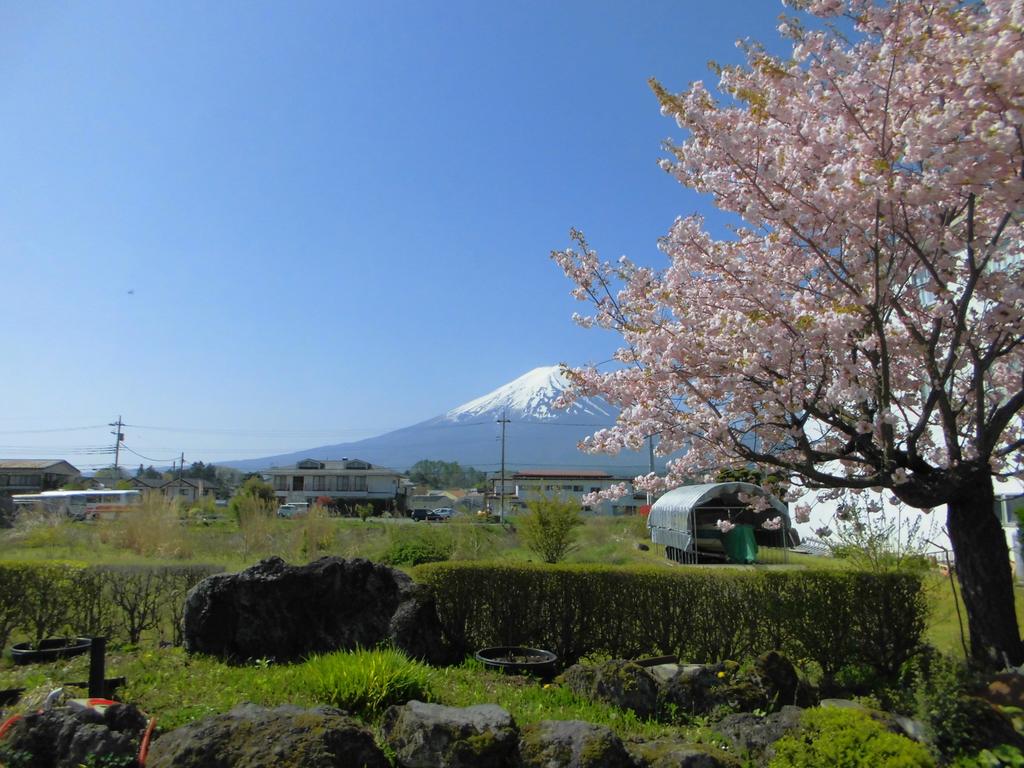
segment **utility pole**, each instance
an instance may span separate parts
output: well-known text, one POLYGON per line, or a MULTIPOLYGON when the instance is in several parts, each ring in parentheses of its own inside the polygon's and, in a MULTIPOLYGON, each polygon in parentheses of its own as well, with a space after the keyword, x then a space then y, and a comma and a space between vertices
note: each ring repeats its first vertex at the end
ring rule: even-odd
POLYGON ((505 450, 506 424, 511 423, 507 416, 507 409, 504 410, 502 418, 496 421, 501 424, 502 433, 501 436, 501 474, 499 518, 500 523, 504 525, 505 519, 505 491, 506 487, 505 468, 505 450))
POLYGON ((184 461, 184 453, 182 452, 180 459, 180 463, 178 471, 178 476, 179 482, 182 478, 183 469, 184 461))
POLYGON ((110 426, 115 427, 115 431, 110 433, 115 436, 115 450, 114 473, 114 478, 115 484, 119 477, 119 447, 124 437, 122 430, 123 424, 122 418, 119 414, 117 421, 107 424, 110 426))

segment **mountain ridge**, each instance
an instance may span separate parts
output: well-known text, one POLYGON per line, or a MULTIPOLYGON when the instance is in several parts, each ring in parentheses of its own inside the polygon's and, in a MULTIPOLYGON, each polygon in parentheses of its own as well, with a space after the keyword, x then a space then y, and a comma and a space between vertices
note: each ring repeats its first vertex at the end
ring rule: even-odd
POLYGON ((509 418, 506 428, 506 469, 598 469, 626 477, 649 471, 649 458, 645 454, 625 451, 616 456, 586 454, 577 449, 578 442, 596 430, 613 424, 618 412, 612 405, 595 398, 581 398, 565 409, 555 408, 555 401, 569 388, 560 366, 543 366, 534 369, 486 394, 450 409, 433 418, 377 436, 356 441, 319 446, 261 458, 224 462, 228 466, 245 471, 256 471, 273 466, 285 466, 309 457, 322 460, 356 458, 403 471, 422 459, 453 461, 487 471, 500 469, 500 418, 509 418))

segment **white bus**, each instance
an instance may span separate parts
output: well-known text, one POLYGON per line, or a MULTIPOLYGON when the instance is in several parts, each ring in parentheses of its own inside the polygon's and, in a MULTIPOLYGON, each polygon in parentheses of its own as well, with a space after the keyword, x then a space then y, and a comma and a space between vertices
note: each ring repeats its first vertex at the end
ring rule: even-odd
POLYGON ((12 496, 16 511, 40 508, 50 512, 61 513, 75 520, 91 520, 101 517, 115 517, 120 513, 140 504, 142 500, 140 490, 77 490, 75 491, 47 491, 37 494, 16 494, 12 496))

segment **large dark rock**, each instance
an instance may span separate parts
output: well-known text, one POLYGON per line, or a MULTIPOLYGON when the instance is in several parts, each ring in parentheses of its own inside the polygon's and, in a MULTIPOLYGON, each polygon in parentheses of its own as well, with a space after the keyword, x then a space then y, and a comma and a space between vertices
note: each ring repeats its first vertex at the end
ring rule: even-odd
POLYGON ((596 666, 577 664, 565 671, 560 680, 578 696, 607 703, 618 708, 632 710, 640 718, 651 718, 658 711, 659 683, 649 671, 632 661, 613 659, 596 666))
POLYGON ((721 719, 713 728, 728 740, 738 753, 770 757, 772 753, 772 745, 784 736, 800 728, 803 709, 789 704, 777 712, 763 716, 747 712, 730 714, 721 719))
POLYGON ((3 744, 7 750, 31 754, 33 768, 77 768, 85 762, 89 755, 111 759, 134 757, 138 752, 140 738, 147 721, 133 706, 118 704, 102 713, 92 709, 61 707, 29 714, 14 723, 5 737, 3 744))
POLYGON ((634 768, 635 764, 620 739, 607 727, 580 721, 549 721, 525 727, 520 738, 519 753, 522 768, 634 768))
POLYGON ((398 765, 402 768, 512 768, 516 765, 516 750, 519 734, 511 715, 504 709, 491 704, 458 708, 412 701, 402 706, 393 706, 386 711, 382 720, 382 732, 386 743, 395 753, 398 765))
POLYGON ((291 566, 274 556, 237 574, 213 575, 196 585, 187 596, 184 614, 185 649, 238 661, 262 658, 291 662, 315 653, 373 647, 387 640, 414 658, 440 665, 453 660, 442 639, 442 631, 429 588, 415 583, 403 572, 362 559, 322 558, 305 566, 291 566))
POLYGON ((389 768, 388 760, 374 742, 372 734, 339 710, 327 706, 306 710, 289 704, 272 709, 246 704, 237 707, 228 713, 212 716, 171 731, 153 742, 146 763, 147 768, 351 768, 389 768))

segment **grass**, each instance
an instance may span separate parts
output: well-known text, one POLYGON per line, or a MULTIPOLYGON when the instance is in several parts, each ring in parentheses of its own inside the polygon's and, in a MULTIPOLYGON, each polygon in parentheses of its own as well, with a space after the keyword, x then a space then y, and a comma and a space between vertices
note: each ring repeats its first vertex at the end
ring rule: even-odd
MULTIPOLYGON (((162 728, 169 729, 207 715, 226 711, 244 700, 271 707, 284 702, 305 706, 328 704, 357 713, 366 723, 375 724, 388 705, 412 698, 456 706, 495 702, 509 711, 521 727, 547 719, 579 719, 606 725, 624 738, 651 739, 678 732, 678 727, 639 719, 631 713, 577 698, 565 688, 487 671, 474 661, 446 669, 432 669, 388 650, 327 654, 296 665, 253 664, 233 667, 211 658, 188 655, 181 648, 158 648, 152 636, 139 647, 113 645, 108 652, 108 677, 125 676, 128 682, 116 695, 157 716, 162 728)), ((63 559, 92 563, 216 562, 236 571, 274 552, 295 563, 326 554, 382 560, 388 552, 403 544, 426 542, 460 560, 537 561, 537 556, 520 544, 513 517, 509 525, 482 524, 469 517, 437 524, 329 518, 311 521, 263 519, 259 536, 244 542, 238 524, 229 518, 211 521, 173 516, 154 508, 147 519, 86 524, 46 519, 24 519, 16 528, 0 532, 0 544, 6 558, 26 560, 63 559), (171 547, 148 541, 153 530, 173 543, 171 547)), ((566 562, 656 566, 660 568, 687 567, 668 562, 659 546, 642 552, 636 544, 649 541, 642 517, 588 517, 566 562)), ((9 659, 0 659, 0 689, 16 687, 29 689, 19 706, 25 711, 38 707, 47 693, 66 682, 88 679, 87 656, 48 665, 13 667, 9 659)), ((927 640, 944 652, 963 655, 950 581, 935 573, 927 579, 931 616, 927 640)), ((789 555, 784 565, 729 566, 733 568, 843 568, 843 561, 789 555)), ((693 740, 714 743, 707 730, 691 724, 687 732, 693 740)), ((1024 621, 1024 589, 1016 588, 1018 615, 1024 621)))
MULTIPOLYGON (((459 666, 439 669, 406 659, 399 651, 384 649, 326 654, 295 665, 277 665, 261 662, 235 667, 209 657, 187 655, 181 648, 116 649, 108 654, 108 676, 126 676, 127 684, 117 692, 116 698, 136 704, 146 713, 157 716, 160 728, 168 730, 209 715, 227 711, 244 700, 268 707, 289 702, 306 708, 324 703, 350 712, 374 726, 388 706, 414 699, 461 707, 484 703, 494 703, 507 709, 520 727, 548 719, 580 719, 608 726, 623 738, 638 737, 650 739, 678 732, 678 726, 640 720, 633 714, 599 703, 580 699, 558 684, 545 685, 532 678, 504 675, 486 670, 472 659, 459 666)), ((67 681, 88 679, 88 657, 81 657, 51 664, 0 668, 0 688, 21 687, 29 689, 17 707, 26 712, 37 708, 48 693, 67 681)), ((73 696, 86 696, 85 690, 67 689, 73 696)))

